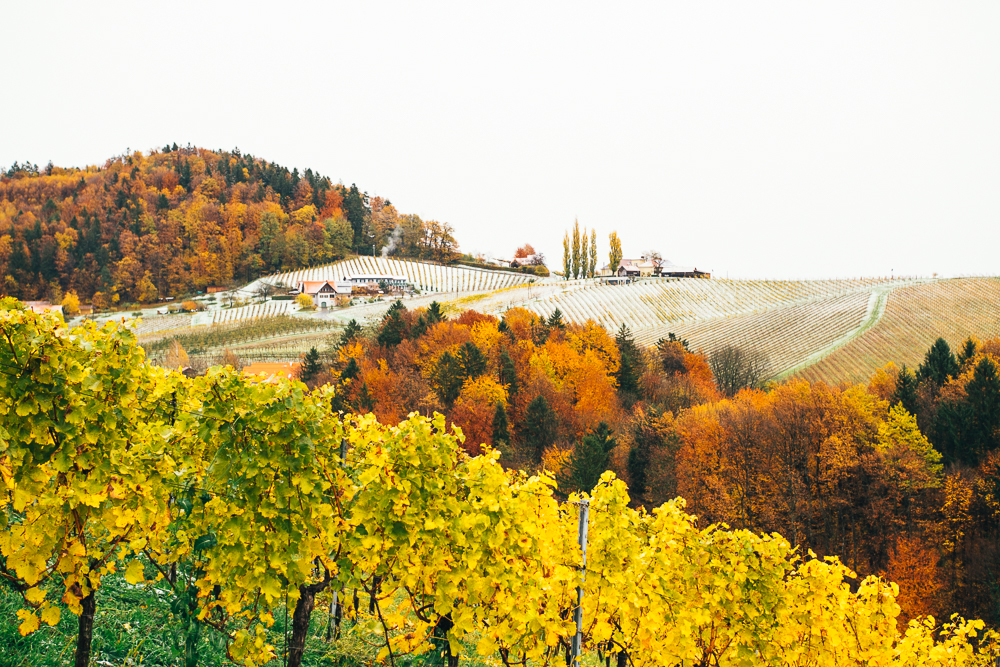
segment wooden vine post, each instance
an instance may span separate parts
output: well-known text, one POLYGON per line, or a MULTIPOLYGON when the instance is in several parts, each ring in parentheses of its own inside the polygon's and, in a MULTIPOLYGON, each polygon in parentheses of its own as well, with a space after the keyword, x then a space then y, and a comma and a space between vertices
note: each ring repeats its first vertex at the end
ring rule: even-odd
POLYGON ((573 638, 571 653, 571 667, 575 667, 579 660, 582 653, 582 640, 583 624, 582 603, 584 592, 583 588, 586 572, 587 531, 589 514, 589 499, 583 499, 578 503, 579 509, 578 542, 581 552, 580 579, 577 588, 577 603, 574 613, 576 632, 573 638))

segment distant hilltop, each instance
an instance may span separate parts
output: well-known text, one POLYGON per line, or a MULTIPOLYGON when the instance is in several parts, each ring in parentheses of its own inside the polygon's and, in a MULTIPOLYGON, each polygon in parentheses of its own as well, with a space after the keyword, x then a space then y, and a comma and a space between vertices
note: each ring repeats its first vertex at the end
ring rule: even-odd
POLYGON ((359 254, 403 256, 448 264, 460 257, 451 225, 398 212, 388 199, 372 197, 355 186, 345 187, 309 169, 301 172, 237 151, 215 151, 172 144, 146 154, 138 152, 111 158, 102 165, 77 169, 16 163, 0 174, 0 291, 9 296, 58 302, 70 292, 100 308, 129 303, 152 303, 160 299, 205 291, 210 287, 243 284, 261 275, 304 268, 359 254))

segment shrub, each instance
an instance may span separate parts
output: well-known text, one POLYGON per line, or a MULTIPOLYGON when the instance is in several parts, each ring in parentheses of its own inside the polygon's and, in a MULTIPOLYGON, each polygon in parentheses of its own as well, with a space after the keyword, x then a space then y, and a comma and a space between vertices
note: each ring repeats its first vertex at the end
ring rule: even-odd
POLYGON ((71 317, 80 313, 80 304, 79 299, 75 292, 69 292, 64 295, 61 304, 63 307, 64 314, 71 317))

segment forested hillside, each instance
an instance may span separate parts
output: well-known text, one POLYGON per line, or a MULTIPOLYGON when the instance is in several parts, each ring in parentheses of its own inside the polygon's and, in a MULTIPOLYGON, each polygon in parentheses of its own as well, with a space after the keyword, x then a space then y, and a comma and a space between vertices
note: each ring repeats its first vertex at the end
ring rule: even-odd
POLYGON ((100 307, 117 303, 147 302, 219 285, 248 281, 260 275, 334 261, 356 251, 371 253, 384 247, 390 254, 444 261, 451 260, 457 247, 451 226, 399 213, 386 198, 370 197, 354 185, 346 187, 308 169, 302 172, 235 151, 214 151, 173 145, 145 154, 138 152, 109 159, 102 167, 68 168, 15 164, 0 176, 0 293, 21 298, 58 298, 70 291, 100 307))

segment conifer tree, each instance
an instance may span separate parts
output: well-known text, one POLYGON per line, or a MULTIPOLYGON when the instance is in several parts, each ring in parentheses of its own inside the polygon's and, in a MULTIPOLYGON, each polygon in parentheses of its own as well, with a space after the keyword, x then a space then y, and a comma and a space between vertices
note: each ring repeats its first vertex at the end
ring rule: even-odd
POLYGON ((957 356, 957 361, 960 367, 966 365, 964 364, 976 355, 977 349, 976 342, 970 337, 963 342, 962 347, 957 356))
POLYGON ((501 353, 499 367, 499 382, 507 387, 508 395, 513 397, 518 391, 518 382, 515 365, 513 360, 505 348, 501 353))
POLYGON ((495 447, 506 445, 510 442, 510 434, 508 417, 503 402, 497 400, 492 425, 492 439, 495 447))
POLYGON ((350 223, 354 234, 354 241, 353 245, 356 250, 360 250, 366 244, 366 240, 362 238, 364 225, 367 215, 366 201, 367 197, 362 195, 356 185, 352 184, 345 197, 343 203, 343 208, 345 216, 350 223))
POLYGON ((408 334, 408 327, 406 322, 403 318, 403 313, 407 310, 400 300, 397 300, 389 309, 383 319, 379 333, 376 339, 379 344, 391 347, 398 345, 408 334))
POLYGON ((546 322, 546 325, 549 330, 565 328, 565 325, 562 312, 557 307, 551 314, 546 322))
POLYGON ((344 382, 352 380, 358 376, 360 369, 358 364, 355 358, 351 357, 348 361, 343 370, 340 377, 341 381, 344 382))
POLYGON ((575 446, 569 459, 557 475, 557 482, 560 490, 564 493, 576 491, 590 492, 600 481, 600 477, 609 467, 611 453, 617 443, 608 424, 601 421, 594 431, 586 435, 575 446))
POLYGON ((323 369, 323 365, 320 359, 320 355, 315 345, 306 353, 299 371, 299 380, 305 383, 312 381, 323 369))
POLYGON ((439 358, 433 370, 431 380, 435 392, 446 407, 450 408, 459 395, 464 381, 461 366, 458 359, 450 351, 445 351, 439 358))
POLYGON ((619 368, 616 374, 619 391, 628 394, 637 394, 639 387, 640 352, 628 327, 623 323, 615 338, 620 355, 620 361, 619 368))
POLYGON ((470 341, 466 341, 459 350, 457 357, 462 382, 469 379, 473 379, 482 375, 486 372, 488 365, 488 360, 475 344, 470 341))
POLYGON ((360 336, 362 332, 362 328, 355 319, 351 319, 342 333, 337 347, 339 348, 344 346, 360 336))
POLYGON ((947 343, 944 339, 939 337, 926 354, 924 362, 918 368, 917 377, 922 380, 929 379, 939 387, 943 386, 949 378, 957 375, 959 368, 958 364, 947 343))
POLYGON ((558 436, 557 416, 545 397, 540 394, 529 403, 521 430, 520 441, 536 463, 540 463, 544 450, 554 444, 558 436))
POLYGON ((976 365, 973 376, 966 386, 966 400, 967 408, 965 412, 967 423, 965 430, 965 437, 962 442, 964 451, 960 453, 960 458, 974 465, 986 454, 1000 448, 1000 378, 996 364, 988 357, 984 356, 976 365))
POLYGON ((892 404, 900 404, 912 415, 916 415, 917 403, 917 393, 918 381, 913 372, 904 365, 897 377, 895 389, 892 398, 892 404))
POLYGON ((428 307, 425 316, 428 326, 447 320, 447 318, 440 305, 437 301, 433 301, 428 307))

